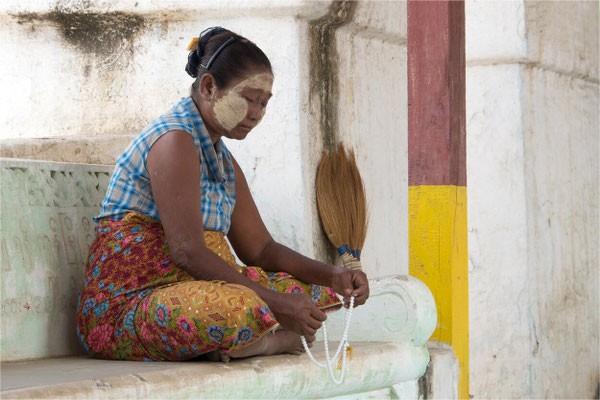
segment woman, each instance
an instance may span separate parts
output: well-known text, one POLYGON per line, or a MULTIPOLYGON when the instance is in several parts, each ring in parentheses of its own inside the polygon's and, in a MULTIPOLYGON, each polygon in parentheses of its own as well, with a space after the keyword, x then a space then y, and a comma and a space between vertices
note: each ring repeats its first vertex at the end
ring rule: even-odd
POLYGON ((206 353, 210 359, 225 361, 232 357, 303 352, 299 335, 305 335, 310 343, 326 316, 324 312, 340 308, 341 302, 334 292, 342 294, 347 308, 351 294, 355 299, 355 305, 362 305, 370 295, 366 274, 311 260, 274 241, 263 224, 240 167, 220 138, 243 139, 263 118, 271 93, 273 76, 269 59, 253 42, 222 28, 211 28, 203 32, 189 55, 186 70, 195 80, 189 97, 183 99, 166 114, 149 124, 119 158, 97 221, 96 236, 90 250, 77 317, 77 334, 84 348, 94 357, 135 360, 186 360, 206 353), (224 235, 245 265, 261 267, 238 266, 224 235))

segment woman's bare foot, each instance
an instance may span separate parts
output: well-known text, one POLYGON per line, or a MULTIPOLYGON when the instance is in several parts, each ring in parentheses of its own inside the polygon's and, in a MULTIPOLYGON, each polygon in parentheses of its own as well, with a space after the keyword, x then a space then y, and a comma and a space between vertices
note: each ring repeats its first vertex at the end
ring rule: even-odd
MULTIPOLYGON (((301 337, 293 332, 283 329, 277 331, 272 335, 266 335, 261 339, 265 339, 263 344, 264 350, 260 355, 272 355, 288 353, 287 354, 299 355, 305 352, 301 342, 301 337)), ((308 347, 312 347, 315 337, 316 336, 305 336, 308 347)), ((237 357, 231 353, 230 353, 233 357, 237 357)))
POLYGON ((221 350, 216 350, 211 352, 203 354, 203 355, 207 360, 217 362, 222 362, 227 363, 229 362, 231 358, 228 354, 221 350))
MULTIPOLYGON (((288 330, 281 329, 272 334, 267 334, 255 342, 241 349, 226 353, 225 351, 219 350, 204 354, 208 360, 220 362, 229 362, 231 358, 240 358, 261 355, 267 355, 286 354, 299 355, 305 352, 301 342, 300 336, 288 330)), ((311 347, 315 339, 315 336, 306 336, 308 346, 311 347)))

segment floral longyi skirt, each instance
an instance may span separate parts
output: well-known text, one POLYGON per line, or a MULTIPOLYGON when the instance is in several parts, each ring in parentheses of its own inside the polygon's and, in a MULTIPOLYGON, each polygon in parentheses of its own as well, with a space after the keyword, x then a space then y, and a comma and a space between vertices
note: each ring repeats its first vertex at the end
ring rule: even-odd
MULTIPOLYGON (((172 263, 162 226, 159 222, 141 214, 131 213, 121 220, 103 219, 97 226, 95 240, 91 246, 77 313, 77 335, 82 345, 89 354, 98 358, 132 360, 186 360, 214 350, 233 351, 247 346, 277 327, 278 323, 267 305, 255 292, 245 286, 218 281, 198 281, 172 263)), ((286 273, 265 272, 261 268, 238 266, 222 232, 205 231, 205 244, 230 265, 250 279, 273 290, 286 293, 306 293, 320 310, 329 311, 342 307, 338 297, 330 288, 305 283, 286 273)))

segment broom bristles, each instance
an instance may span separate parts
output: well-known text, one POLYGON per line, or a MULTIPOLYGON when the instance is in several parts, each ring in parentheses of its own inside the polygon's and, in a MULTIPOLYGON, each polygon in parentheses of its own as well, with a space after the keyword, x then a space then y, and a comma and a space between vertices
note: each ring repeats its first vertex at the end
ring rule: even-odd
POLYGON ((341 143, 337 149, 330 154, 324 153, 317 172, 316 185, 317 206, 323 227, 331 243, 337 248, 345 244, 349 245, 352 250, 362 250, 366 235, 367 227, 367 210, 364 186, 356 162, 354 153, 351 149, 348 155, 341 143))

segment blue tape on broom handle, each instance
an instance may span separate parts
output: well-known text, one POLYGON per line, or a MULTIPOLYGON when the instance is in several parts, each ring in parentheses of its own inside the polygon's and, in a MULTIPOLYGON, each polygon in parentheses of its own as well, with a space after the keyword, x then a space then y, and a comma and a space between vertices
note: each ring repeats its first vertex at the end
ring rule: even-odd
POLYGON ((343 244, 337 248, 337 251, 340 256, 344 254, 345 253, 351 253, 351 252, 350 248, 348 244, 343 244))
POLYGON ((340 256, 344 254, 344 253, 348 253, 352 255, 355 258, 360 260, 361 252, 361 250, 351 250, 348 244, 343 244, 337 248, 337 251, 340 256))

